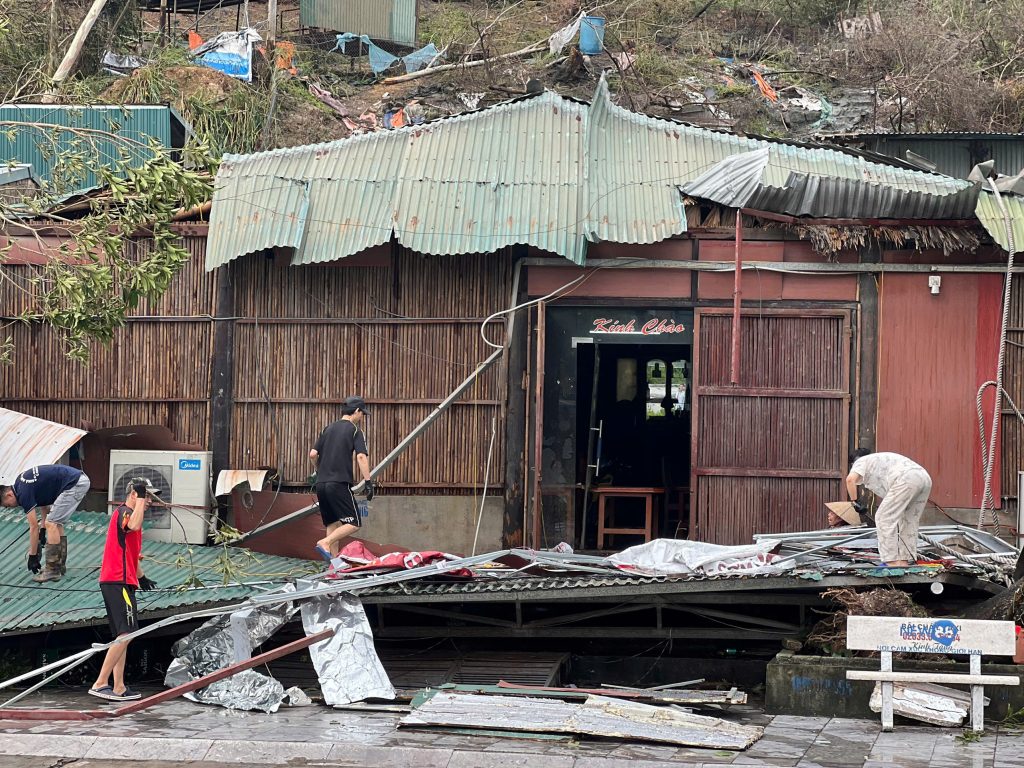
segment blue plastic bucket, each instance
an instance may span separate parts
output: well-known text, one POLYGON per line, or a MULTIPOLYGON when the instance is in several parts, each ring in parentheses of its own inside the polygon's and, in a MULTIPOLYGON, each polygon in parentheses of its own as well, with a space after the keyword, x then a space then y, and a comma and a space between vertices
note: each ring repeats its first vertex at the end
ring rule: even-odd
POLYGON ((584 17, 580 27, 580 51, 585 54, 592 55, 596 55, 602 53, 603 49, 603 42, 605 23, 605 17, 584 17))

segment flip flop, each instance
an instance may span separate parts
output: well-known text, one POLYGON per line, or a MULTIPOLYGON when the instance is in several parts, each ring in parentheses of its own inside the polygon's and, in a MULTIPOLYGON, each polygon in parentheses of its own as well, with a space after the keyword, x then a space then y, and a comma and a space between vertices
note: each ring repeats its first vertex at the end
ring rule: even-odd
POLYGON ((329 562, 333 559, 330 552, 321 547, 322 546, 317 545, 316 548, 321 555, 325 561, 329 562))

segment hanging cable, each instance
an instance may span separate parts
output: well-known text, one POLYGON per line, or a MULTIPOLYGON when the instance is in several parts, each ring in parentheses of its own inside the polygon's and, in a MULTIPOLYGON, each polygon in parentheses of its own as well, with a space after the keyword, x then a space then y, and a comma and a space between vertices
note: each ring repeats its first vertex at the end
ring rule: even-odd
POLYGON ((978 390, 977 400, 984 472, 984 491, 979 512, 978 529, 984 528, 986 517, 986 505, 991 503, 992 518, 996 528, 996 534, 999 535, 999 524, 991 489, 992 476, 1000 419, 1003 390, 1003 373, 1013 275, 1015 247, 1011 218, 1004 204, 995 179, 990 177, 988 180, 998 206, 1003 216, 1007 239, 1008 260, 1004 291, 996 382, 985 382, 978 390), (991 434, 987 452, 985 448, 984 425, 981 402, 983 391, 990 385, 996 386, 996 393, 991 434))
POLYGON ((492 419, 492 431, 485 469, 483 492, 477 517, 476 528, 472 552, 472 556, 475 556, 477 545, 487 494, 489 476, 491 465, 491 461, 496 432, 496 415, 492 419))

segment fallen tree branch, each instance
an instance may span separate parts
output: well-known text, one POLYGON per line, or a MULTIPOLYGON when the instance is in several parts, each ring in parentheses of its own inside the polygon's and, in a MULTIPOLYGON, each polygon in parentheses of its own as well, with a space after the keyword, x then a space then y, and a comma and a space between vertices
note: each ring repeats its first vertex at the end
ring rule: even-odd
POLYGON ((456 69, 480 66, 493 62, 524 56, 541 51, 547 40, 530 45, 526 48, 510 53, 497 56, 491 58, 462 63, 456 63, 443 65, 400 76, 383 79, 382 84, 389 85, 414 80, 422 77, 456 69))

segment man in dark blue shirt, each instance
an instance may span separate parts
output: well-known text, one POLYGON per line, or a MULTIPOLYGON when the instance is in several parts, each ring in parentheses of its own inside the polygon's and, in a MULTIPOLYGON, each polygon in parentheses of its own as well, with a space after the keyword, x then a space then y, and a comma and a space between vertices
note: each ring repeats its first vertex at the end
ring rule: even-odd
POLYGON ((28 569, 35 574, 31 579, 36 582, 59 581, 66 571, 67 551, 67 538, 64 525, 79 507, 90 487, 89 478, 80 470, 64 465, 44 465, 27 469, 19 475, 12 486, 0 486, 0 505, 7 507, 20 507, 25 510, 30 530, 28 569), (45 569, 40 574, 41 562, 39 547, 39 524, 35 511, 38 507, 47 536, 46 559, 45 569))

